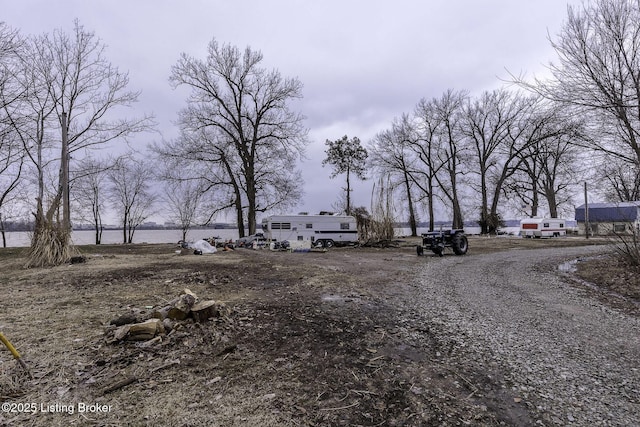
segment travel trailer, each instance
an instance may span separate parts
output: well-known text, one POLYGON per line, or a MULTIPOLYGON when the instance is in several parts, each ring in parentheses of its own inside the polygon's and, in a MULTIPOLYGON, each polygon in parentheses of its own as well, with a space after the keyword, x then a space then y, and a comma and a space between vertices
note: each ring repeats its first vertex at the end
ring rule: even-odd
POLYGON ((309 241, 314 247, 331 247, 335 245, 342 246, 358 243, 356 219, 352 216, 330 214, 310 215, 299 214, 301 215, 273 215, 262 220, 262 229, 266 240, 285 241, 309 241))
POLYGON ((520 231, 520 235, 523 237, 533 238, 566 236, 566 222, 564 219, 552 218, 529 218, 521 220, 520 231))

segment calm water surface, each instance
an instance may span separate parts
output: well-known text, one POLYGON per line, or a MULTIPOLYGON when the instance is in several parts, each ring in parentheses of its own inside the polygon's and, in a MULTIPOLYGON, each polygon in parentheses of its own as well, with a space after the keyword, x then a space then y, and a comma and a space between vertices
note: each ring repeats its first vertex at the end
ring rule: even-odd
MULTIPOLYGON (((181 230, 137 230, 134 234, 133 243, 176 243, 182 238, 182 234, 181 230)), ((231 229, 203 229, 201 230, 192 230, 187 235, 187 239, 192 241, 214 237, 219 237, 226 240, 229 239, 237 240, 239 231, 231 229)), ((8 232, 6 235, 8 247, 25 247, 30 245, 31 232, 8 232)), ((80 230, 72 232, 72 239, 75 245, 80 245, 95 244, 95 232, 91 230, 80 230)), ((102 244, 119 244, 123 242, 123 230, 104 230, 102 236, 102 244)))

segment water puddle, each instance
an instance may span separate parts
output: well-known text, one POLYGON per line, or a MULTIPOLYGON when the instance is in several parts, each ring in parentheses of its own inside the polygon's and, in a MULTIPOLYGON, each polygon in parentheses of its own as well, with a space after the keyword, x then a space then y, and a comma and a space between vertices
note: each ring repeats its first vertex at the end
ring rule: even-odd
POLYGON ((570 275, 572 280, 589 289, 623 300, 636 306, 636 307, 640 307, 640 303, 633 300, 623 295, 582 279, 572 273, 577 273, 577 263, 589 259, 598 258, 602 255, 598 255, 587 258, 580 258, 567 261, 562 263, 557 266, 558 271, 566 275, 570 275))
POLYGON ((321 300, 324 302, 334 302, 338 303, 357 302, 361 299, 355 296, 346 296, 331 294, 325 294, 321 296, 321 300))
POLYGON ((559 265, 558 266, 558 270, 564 273, 575 273, 577 270, 577 264, 579 260, 578 259, 574 259, 574 260, 567 261, 559 265))

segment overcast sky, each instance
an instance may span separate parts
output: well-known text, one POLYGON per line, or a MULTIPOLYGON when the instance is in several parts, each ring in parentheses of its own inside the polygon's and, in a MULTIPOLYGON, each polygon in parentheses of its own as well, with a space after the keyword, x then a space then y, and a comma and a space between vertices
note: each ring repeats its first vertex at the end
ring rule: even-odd
MULTIPOLYGON (((0 19, 25 34, 51 33, 55 28, 72 29, 75 17, 88 30, 94 31, 107 46, 106 57, 123 71, 129 71, 130 89, 143 91, 137 106, 141 112, 154 113, 164 138, 174 138, 177 133, 173 124, 178 110, 184 106, 185 91, 173 91, 168 82, 170 71, 182 51, 204 60, 207 44, 213 39, 242 48, 248 46, 263 53, 265 67, 278 69, 284 77, 296 77, 304 84, 303 99, 291 105, 306 116, 311 140, 306 159, 301 165, 305 181, 303 202, 292 212, 329 210, 338 197, 344 181, 339 177, 330 181, 330 169, 321 167, 326 140, 358 136, 364 144, 378 132, 389 127, 393 118, 412 110, 421 98, 439 97, 446 89, 467 90, 473 95, 500 87, 508 72, 541 75, 555 54, 548 41, 560 31, 567 14, 567 4, 578 6, 582 1, 546 0, 426 0, 366 1, 238 0, 234 1, 104 0, 0 0, 0 19)), ((356 206, 370 207, 371 182, 359 183, 353 197, 356 206)), ((140 138, 139 148, 160 137, 151 134, 140 138)))

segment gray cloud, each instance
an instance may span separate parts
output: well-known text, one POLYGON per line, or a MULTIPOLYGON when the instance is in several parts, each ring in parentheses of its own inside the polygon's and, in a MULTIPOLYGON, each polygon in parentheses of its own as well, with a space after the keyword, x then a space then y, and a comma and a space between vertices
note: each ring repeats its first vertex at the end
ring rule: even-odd
MULTIPOLYGON (((566 16, 566 3, 558 0, 542 0, 535 2, 506 0, 464 1, 437 0, 357 1, 242 0, 234 2, 205 0, 180 2, 165 0, 109 1, 103 0, 5 2, 1 20, 27 34, 49 32, 56 28, 71 28, 75 17, 88 29, 95 31, 108 47, 107 56, 116 66, 129 71, 131 88, 143 91, 138 106, 141 112, 154 112, 165 139, 177 135, 173 123, 177 111, 184 105, 185 91, 171 89, 168 82, 171 67, 182 51, 203 58, 211 38, 243 48, 248 45, 263 52, 265 67, 278 69, 283 75, 299 78, 304 85, 304 99, 294 104, 306 117, 312 143, 308 151, 308 159, 302 163, 306 196, 298 210, 314 212, 328 208, 337 198, 342 184, 339 179, 329 180, 330 169, 321 167, 326 139, 337 139, 344 135, 357 136, 364 142, 389 125, 393 118, 411 110, 420 98, 438 96, 448 88, 469 90, 473 94, 498 87, 507 75, 505 68, 515 72, 541 73, 554 54, 547 39, 547 30, 554 37, 566 16)), ((369 206, 370 186, 369 182, 357 185, 356 204, 369 206)), ((148 143, 159 136, 147 135, 148 143)), ((580 5, 582 1, 574 0, 569 4, 580 5)))

